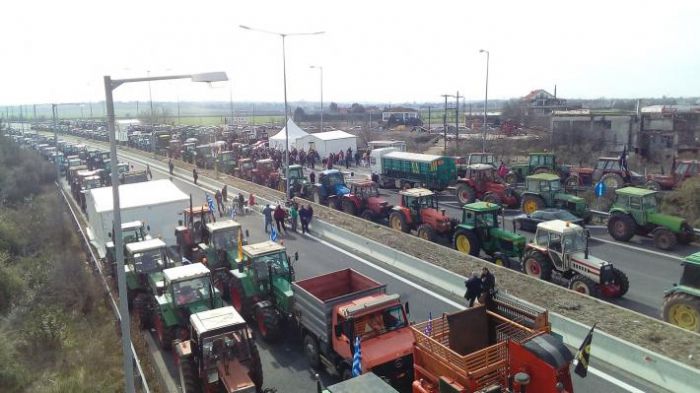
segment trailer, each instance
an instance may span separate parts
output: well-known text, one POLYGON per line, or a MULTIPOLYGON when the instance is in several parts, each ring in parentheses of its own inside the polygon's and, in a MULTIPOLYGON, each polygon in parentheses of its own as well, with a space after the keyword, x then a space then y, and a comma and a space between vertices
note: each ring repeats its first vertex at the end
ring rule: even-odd
POLYGON ((346 269, 321 275, 292 283, 293 299, 293 315, 300 326, 303 338, 305 353, 312 367, 317 368, 322 365, 330 371, 347 379, 351 376, 354 343, 359 339, 362 353, 361 366, 363 374, 371 371, 390 382, 401 391, 408 390, 412 381, 412 354, 413 338, 406 317, 408 307, 401 304, 398 294, 386 294, 386 285, 378 282, 351 269, 346 269))
POLYGON ((373 149, 370 153, 370 167, 372 172, 373 180, 377 182, 380 187, 387 188, 408 188, 421 187, 440 192, 456 182, 457 172, 455 161, 452 157, 414 153, 402 152, 392 147, 373 149))

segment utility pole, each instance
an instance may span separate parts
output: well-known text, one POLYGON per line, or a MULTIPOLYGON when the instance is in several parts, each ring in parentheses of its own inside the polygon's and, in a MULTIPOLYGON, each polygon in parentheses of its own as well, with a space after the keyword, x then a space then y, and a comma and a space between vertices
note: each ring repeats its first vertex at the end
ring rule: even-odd
POLYGON ((447 155, 447 101, 449 96, 450 98, 450 95, 444 94, 441 96, 444 97, 444 102, 443 123, 443 129, 444 149, 443 154, 447 155))
POLYGON ((456 152, 460 151, 459 150, 459 99, 460 95, 458 90, 455 97, 456 99, 455 113, 456 119, 455 117, 456 135, 456 152))
POLYGON ((428 106, 428 131, 430 134, 431 128, 431 106, 428 106))

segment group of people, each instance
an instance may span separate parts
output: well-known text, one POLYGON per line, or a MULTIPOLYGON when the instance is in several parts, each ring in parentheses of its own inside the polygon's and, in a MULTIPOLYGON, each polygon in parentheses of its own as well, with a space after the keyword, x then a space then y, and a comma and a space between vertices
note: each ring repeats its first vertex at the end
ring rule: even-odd
POLYGON ((309 231, 308 226, 313 217, 313 209, 310 204, 299 206, 296 202, 292 201, 290 204, 289 211, 285 210, 281 205, 277 205, 274 209, 268 203, 262 211, 264 219, 264 229, 267 234, 273 227, 273 218, 276 225, 278 233, 287 232, 285 221, 288 217, 290 218, 291 230, 297 233, 298 223, 300 220, 303 234, 308 233, 309 231))
POLYGON ((467 301, 470 308, 473 307, 475 301, 478 299, 479 303, 489 307, 492 299, 496 292, 495 283, 495 276, 491 273, 487 267, 483 267, 481 275, 480 275, 475 271, 465 282, 466 291, 464 296, 467 301))

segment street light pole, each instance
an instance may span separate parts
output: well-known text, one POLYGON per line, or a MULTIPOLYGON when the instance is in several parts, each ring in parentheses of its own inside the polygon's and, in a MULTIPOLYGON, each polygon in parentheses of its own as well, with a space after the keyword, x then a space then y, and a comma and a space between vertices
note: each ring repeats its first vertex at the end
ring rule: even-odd
POLYGON ((311 65, 310 68, 316 68, 320 70, 320 106, 321 110, 320 115, 320 132, 324 132, 323 123, 324 108, 323 101, 323 67, 321 66, 317 66, 311 65))
POLYGON ((485 152, 485 145, 487 125, 487 118, 488 96, 488 84, 489 66, 489 62, 490 54, 488 50, 481 49, 479 53, 486 53, 486 69, 485 88, 484 115, 483 120, 482 143, 482 153, 485 152))
MULTIPOLYGON (((151 83, 152 82, 148 81, 149 98, 150 104, 150 112, 151 134, 151 147, 154 158, 156 155, 155 136, 154 117, 154 113, 152 96, 151 83)), ((147 70, 147 76, 150 77, 150 70, 147 70)))

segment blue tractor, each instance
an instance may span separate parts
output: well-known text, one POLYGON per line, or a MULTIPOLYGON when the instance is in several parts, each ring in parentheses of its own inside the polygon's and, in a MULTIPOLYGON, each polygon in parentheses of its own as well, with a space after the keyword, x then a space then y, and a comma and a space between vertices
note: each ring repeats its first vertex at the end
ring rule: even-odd
POLYGON ((340 209, 341 197, 350 193, 350 189, 346 186, 343 174, 339 170, 331 169, 323 171, 319 174, 318 181, 314 186, 313 191, 313 199, 315 203, 326 205, 335 208, 340 209))

